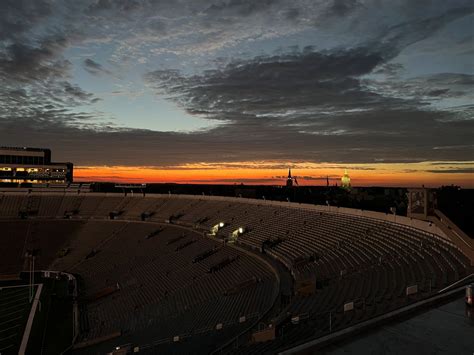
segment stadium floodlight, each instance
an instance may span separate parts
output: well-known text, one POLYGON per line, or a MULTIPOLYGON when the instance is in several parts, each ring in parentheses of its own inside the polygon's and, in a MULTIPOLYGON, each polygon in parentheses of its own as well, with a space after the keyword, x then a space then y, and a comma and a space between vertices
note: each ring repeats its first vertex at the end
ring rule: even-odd
POLYGON ((210 233, 212 235, 216 235, 219 230, 225 226, 225 222, 220 222, 218 223, 211 228, 210 233))

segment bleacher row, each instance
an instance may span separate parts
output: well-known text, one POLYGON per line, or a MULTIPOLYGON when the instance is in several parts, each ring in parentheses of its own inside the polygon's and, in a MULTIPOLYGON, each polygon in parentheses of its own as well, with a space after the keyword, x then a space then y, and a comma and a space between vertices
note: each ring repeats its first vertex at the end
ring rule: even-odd
POLYGON ((124 335, 141 333, 145 344, 150 338, 148 329, 158 329, 163 341, 156 339, 154 343, 169 344, 179 332, 185 340, 207 328, 212 339, 216 324, 227 322, 237 329, 241 329, 237 323, 240 316, 258 313, 270 305, 254 301, 269 299, 274 289, 274 280, 271 272, 253 258, 201 235, 222 221, 224 225, 214 238, 224 239, 241 226, 246 230, 237 240, 237 244, 255 252, 262 252, 281 262, 291 271, 297 283, 308 280, 316 283, 316 292, 309 295, 296 294, 286 310, 291 317, 297 317, 304 326, 282 321, 283 337, 264 346, 255 346, 244 351, 271 352, 330 331, 327 317, 331 316, 331 330, 339 329, 401 306, 432 293, 463 277, 472 270, 466 257, 452 244, 443 238, 411 227, 382 220, 308 209, 297 205, 293 207, 247 202, 242 199, 189 198, 170 196, 134 196, 95 194, 8 194, 0 195, 0 218, 16 218, 20 216, 29 219, 55 218, 87 221, 78 237, 69 241, 70 254, 56 261, 51 268, 77 273, 83 277, 87 297, 115 285, 121 289, 110 296, 87 305, 87 324, 81 340, 93 339, 120 330, 124 335), (194 229, 198 234, 176 228, 167 228, 148 239, 144 237, 157 230, 156 224, 148 222, 166 222, 194 229), (250 288, 225 296, 226 290, 257 275, 260 281, 250 288), (207 271, 221 260, 237 256, 236 260, 214 274, 207 271), (219 250, 198 263, 192 263, 193 258, 216 246, 219 250), (406 296, 406 288, 417 284, 419 292, 406 296), (344 304, 354 301, 354 311, 344 312, 344 304), (111 218, 113 214, 115 221, 105 223, 97 221, 111 218), (178 237, 179 242, 166 244, 178 237), (94 249, 93 257, 85 258, 94 249), (180 325, 174 330, 170 323, 180 325))
MULTIPOLYGON (((71 208, 86 212, 88 216, 101 209, 93 207, 100 199, 92 201, 86 198, 75 199, 71 201, 60 201, 53 196, 34 198, 35 204, 26 202, 34 200, 30 196, 20 201, 8 198, 4 200, 16 207, 21 218, 24 206, 35 206, 42 211, 33 218, 16 220, 9 207, 1 211, 11 216, 0 222, 0 226, 8 234, 7 247, 0 254, 8 254, 13 246, 17 246, 12 265, 1 264, 0 272, 20 270, 24 268, 22 258, 25 249, 33 244, 42 251, 37 260, 38 267, 69 271, 79 276, 82 283, 82 295, 81 334, 77 342, 82 343, 118 332, 122 334, 120 338, 100 345, 99 351, 113 349, 117 343, 129 342, 157 351, 174 343, 173 349, 190 349, 197 346, 196 339, 209 338, 206 349, 199 341, 200 352, 206 353, 257 321, 262 313, 272 305, 277 291, 275 275, 267 266, 254 257, 192 231, 172 226, 165 227, 152 223, 144 223, 137 221, 110 221, 86 219, 68 220, 59 219, 49 220, 40 217, 56 217, 46 211, 66 206, 65 211, 71 208), (208 250, 216 250, 210 255, 196 262, 195 257, 208 250), (254 280, 251 286, 235 292, 236 285, 245 284, 249 280, 254 280), (55 260, 48 255, 67 250, 66 255, 55 260), (50 233, 63 234, 63 243, 57 244, 57 236, 50 233), (102 298, 96 296, 109 289, 116 289, 102 298), (213 269, 216 265, 224 265, 217 271, 213 269), (222 263, 230 259, 232 263, 222 263), (43 264, 49 261, 49 266, 43 264)), ((76 350, 77 353, 97 353, 97 346, 76 350)), ((105 201, 105 205, 116 207, 111 201, 105 201)), ((102 206, 105 215, 110 211, 102 206)))
POLYGON ((86 287, 86 298, 107 287, 116 286, 120 289, 111 296, 88 304, 89 331, 83 334, 83 338, 92 339, 118 331, 135 332, 152 327, 160 330, 157 334, 163 338, 170 338, 181 333, 189 334, 200 328, 214 328, 217 324, 261 311, 272 295, 274 282, 271 272, 253 258, 246 255, 240 255, 236 262, 216 273, 208 273, 210 266, 229 255, 239 255, 234 249, 224 246, 216 253, 199 263, 193 263, 192 258, 210 246, 214 246, 216 242, 188 232, 186 238, 199 238, 197 242, 177 252, 175 246, 165 244, 168 240, 183 232, 175 228, 166 228, 154 238, 143 239, 156 225, 133 222, 123 228, 120 223, 116 223, 120 231, 99 248, 96 255, 70 268, 67 265, 67 256, 60 262, 70 271, 81 275, 86 287), (255 275, 261 280, 249 293, 245 291, 232 296, 224 296, 225 290, 255 275), (260 295, 264 296, 261 303, 247 301, 260 295), (201 317, 196 318, 192 315, 197 311, 204 312, 201 317), (183 318, 182 322, 172 321, 177 317, 183 318))

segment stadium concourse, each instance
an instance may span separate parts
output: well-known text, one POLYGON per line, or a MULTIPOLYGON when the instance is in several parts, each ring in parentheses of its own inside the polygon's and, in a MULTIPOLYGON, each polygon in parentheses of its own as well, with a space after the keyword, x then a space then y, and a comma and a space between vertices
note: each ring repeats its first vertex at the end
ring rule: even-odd
MULTIPOLYGON (((472 274, 472 263, 438 227, 431 223, 379 213, 319 206, 236 198, 176 195, 133 195, 81 192, 41 192, 35 190, 0 192, 0 274, 14 275, 28 269, 27 250, 37 250, 36 269, 62 272, 77 278, 77 295, 74 300, 74 342, 68 350, 75 354, 124 353, 273 353, 285 350, 427 299, 472 274)), ((10 303, 10 294, 2 299, 10 303)), ((14 325, 15 320, 1 318, 14 325)), ((5 345, 14 348, 18 343, 5 345)))

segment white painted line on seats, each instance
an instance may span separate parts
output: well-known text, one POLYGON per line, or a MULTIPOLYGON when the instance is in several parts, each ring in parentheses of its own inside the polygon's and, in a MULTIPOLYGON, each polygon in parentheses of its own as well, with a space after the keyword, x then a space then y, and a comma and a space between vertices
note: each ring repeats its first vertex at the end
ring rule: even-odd
POLYGON ((441 293, 445 291, 462 282, 465 280, 474 276, 474 272, 473 274, 471 274, 467 276, 462 279, 457 281, 450 285, 444 288, 437 292, 440 293, 441 293))
POLYGON ((24 355, 26 351, 28 341, 31 330, 33 323, 34 318, 39 301, 39 297, 40 297, 43 285, 44 284, 39 284, 30 312, 25 330, 20 347, 19 351, 19 355, 24 355))

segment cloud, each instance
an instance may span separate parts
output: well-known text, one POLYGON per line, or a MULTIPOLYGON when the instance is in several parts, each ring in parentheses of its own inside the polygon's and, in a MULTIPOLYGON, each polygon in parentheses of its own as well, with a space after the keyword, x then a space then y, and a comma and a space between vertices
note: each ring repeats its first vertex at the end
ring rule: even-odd
POLYGON ((271 6, 279 2, 279 0, 262 0, 258 1, 248 0, 232 0, 228 1, 217 1, 208 7, 204 12, 205 13, 212 16, 222 16, 231 15, 248 16, 266 10, 271 6))
POLYGON ((36 46, 20 43, 12 43, 4 47, 0 52, 0 75, 4 80, 20 82, 31 82, 39 80, 43 80, 53 76, 60 77, 64 77, 70 66, 70 62, 62 58, 58 58, 58 54, 65 48, 67 40, 63 37, 49 37, 41 40, 36 46))
POLYGON ((13 41, 18 39, 35 25, 52 14, 52 5, 50 1, 44 0, 27 1, 7 0, 0 1, 0 12, 2 15, 0 18, 0 41, 9 40, 13 41))
POLYGON ((217 142, 226 138, 229 150, 237 137, 242 148, 258 156, 265 154, 267 159, 306 159, 310 161, 395 162, 421 161, 438 158, 443 154, 443 159, 469 159, 471 153, 461 148, 472 139, 466 130, 474 127, 473 120, 457 120, 459 113, 428 110, 422 96, 437 97, 455 94, 454 86, 470 85, 470 76, 443 75, 435 77, 418 78, 403 84, 413 89, 409 97, 393 95, 381 90, 372 90, 366 83, 364 77, 383 68, 395 75, 401 67, 387 64, 406 46, 426 37, 446 23, 463 15, 458 9, 442 15, 393 27, 380 35, 380 40, 356 48, 319 51, 309 48, 287 54, 257 57, 253 59, 235 61, 220 69, 207 71, 200 75, 182 75, 178 70, 157 70, 148 73, 145 78, 160 94, 165 95, 185 109, 188 113, 224 122, 218 129, 207 132, 210 141, 217 142), (460 146, 452 151, 433 152, 435 145, 460 146), (423 88, 424 92, 414 93, 423 88))
POLYGON ((438 174, 470 174, 474 173, 474 168, 461 168, 459 169, 452 169, 434 170, 427 170, 427 172, 438 174))
POLYGON ((51 146, 62 158, 85 164, 176 166, 180 164, 253 161, 298 162, 401 162, 470 159, 473 125, 470 107, 437 111, 430 103, 468 97, 473 76, 457 73, 401 78, 405 67, 392 61, 405 49, 431 36, 448 24, 472 12, 467 1, 448 2, 434 1, 432 7, 418 1, 382 2, 376 7, 371 1, 340 0, 330 1, 296 1, 292 2, 236 0, 211 2, 198 0, 177 1, 99 0, 79 2, 23 1, 0 1, 0 140, 2 144, 51 146), (116 126, 110 116, 98 111, 94 105, 100 97, 73 81, 76 63, 95 76, 109 73, 107 62, 122 70, 138 63, 149 71, 145 76, 146 83, 191 115, 210 119, 219 124, 211 129, 187 133, 159 132, 116 126), (102 59, 95 49, 112 54, 101 64, 89 57, 75 61, 66 54, 82 48, 102 59), (290 50, 284 46, 277 55, 270 54, 279 43, 292 44, 300 37, 303 50, 290 50), (391 79, 380 82, 368 77, 377 73, 391 79), (222 64, 215 65, 216 55, 223 56, 222 64))
POLYGON ((377 74, 384 73, 380 78, 363 80, 363 85, 382 94, 389 95, 393 97, 415 99, 421 102, 437 104, 444 103, 445 106, 453 105, 451 99, 462 99, 466 102, 472 102, 474 99, 474 93, 472 89, 474 85, 474 75, 470 74, 454 73, 444 73, 427 75, 406 79, 402 79, 392 75, 388 77, 385 74, 387 70, 383 69, 375 73, 377 74))
POLYGON ((370 72, 383 61, 383 53, 372 52, 365 48, 358 48, 353 50, 322 53, 305 51, 280 56, 260 57, 247 61, 238 61, 230 64, 223 70, 209 71, 200 76, 183 77, 175 70, 160 70, 148 73, 145 79, 164 93, 178 96, 178 100, 191 113, 208 114, 218 120, 232 120, 241 111, 241 119, 270 116, 275 120, 279 116, 283 121, 292 116, 304 116, 327 110, 332 111, 332 107, 336 106, 343 110, 368 105, 378 100, 378 96, 372 93, 361 91, 359 82, 356 77, 370 72))
POLYGON ((83 90, 78 86, 77 85, 73 85, 68 82, 63 82, 64 88, 64 92, 68 98, 68 99, 73 101, 74 102, 79 102, 79 104, 90 103, 94 103, 100 100, 99 98, 94 97, 94 95, 83 90))
POLYGON ((358 1, 356 0, 333 0, 331 4, 329 6, 327 10, 326 15, 331 16, 346 16, 357 9, 358 9, 364 6, 358 1))
POLYGON ((111 74, 111 72, 103 67, 102 65, 89 58, 86 58, 83 63, 84 69, 93 75, 103 74, 103 73, 107 74, 111 74))
MULTIPOLYGON (((175 70, 158 70, 146 74, 146 80, 162 94, 166 94, 190 113, 225 122, 218 130, 208 132, 209 140, 226 137, 230 145, 238 137, 243 148, 256 154, 263 153, 270 159, 286 159, 290 157, 312 161, 419 161, 432 159, 438 156, 433 150, 435 142, 452 142, 445 145, 461 145, 470 141, 470 135, 462 129, 472 129, 474 123, 470 120, 453 123, 442 122, 454 120, 455 113, 426 110, 419 99, 401 99, 376 93, 363 86, 361 77, 373 71, 391 57, 392 49, 382 52, 378 46, 374 49, 364 47, 330 52, 315 52, 308 50, 279 56, 261 57, 246 61, 237 61, 220 70, 208 71, 202 75, 184 76, 175 70)), ((469 158, 470 153, 461 149, 442 152, 445 159, 457 157, 469 158)))
POLYGON ((89 123, 91 128, 98 126, 95 120, 101 117, 100 113, 92 114, 78 108, 96 103, 100 98, 71 82, 72 63, 64 55, 65 50, 81 38, 81 33, 75 26, 73 18, 74 6, 63 3, 54 4, 50 1, 13 1, 7 0, 1 2, 0 7, 2 14, 0 21, 0 80, 3 84, 0 88, 0 127, 17 127, 17 138, 20 130, 38 126, 37 131, 49 129, 54 130, 61 130, 63 126, 83 127, 89 123), (64 21, 53 19, 56 12, 65 14, 64 21), (49 26, 49 21, 54 22, 54 26, 49 26))
MULTIPOLYGON (((340 176, 335 175, 315 176, 298 176, 294 174, 291 175, 295 178, 296 178, 301 181, 317 181, 336 180, 340 180, 340 176)), ((283 180, 287 179, 287 176, 276 176, 272 178, 280 181, 283 180)))
MULTIPOLYGON (((474 164, 474 162, 431 162, 430 165, 438 166, 439 165, 448 165, 446 164, 453 165, 465 165, 470 163, 474 164)), ((471 147, 474 148, 474 146, 471 147)))
POLYGON ((225 179, 219 178, 217 179, 197 179, 185 180, 189 183, 207 183, 211 184, 220 183, 226 184, 231 183, 254 184, 266 184, 270 183, 281 184, 283 180, 274 178, 233 178, 225 179))

